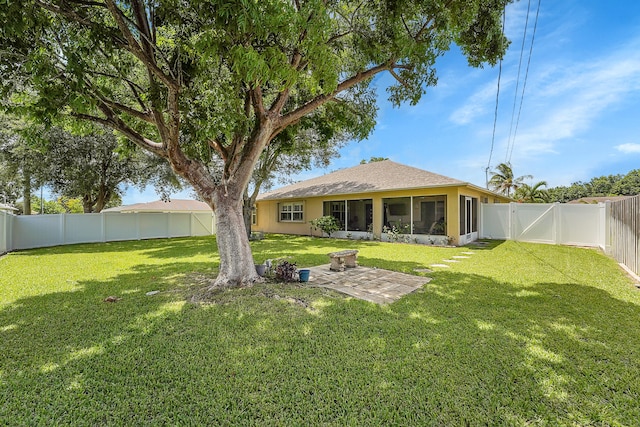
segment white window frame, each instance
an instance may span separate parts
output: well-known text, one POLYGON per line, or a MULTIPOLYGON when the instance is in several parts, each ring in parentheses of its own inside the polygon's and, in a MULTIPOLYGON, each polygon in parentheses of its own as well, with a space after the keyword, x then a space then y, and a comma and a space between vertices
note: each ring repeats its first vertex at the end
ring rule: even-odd
POLYGON ((278 216, 279 222, 295 222, 297 223, 304 222, 304 202, 299 201, 295 202, 280 203, 278 209, 278 216))

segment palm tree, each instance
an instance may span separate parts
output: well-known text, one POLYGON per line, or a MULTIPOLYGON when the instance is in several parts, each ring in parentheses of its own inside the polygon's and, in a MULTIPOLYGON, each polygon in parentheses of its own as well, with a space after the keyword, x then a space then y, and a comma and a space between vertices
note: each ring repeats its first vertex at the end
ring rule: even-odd
POLYGON ((525 183, 520 186, 514 193, 514 198, 520 202, 527 203, 543 203, 548 202, 549 198, 548 190, 540 187, 547 186, 546 181, 541 181, 531 186, 525 183))
POLYGON ((510 198, 511 195, 511 190, 516 190, 523 185, 523 180, 528 179, 532 179, 533 175, 526 175, 515 178, 514 177, 511 165, 508 161, 505 163, 501 163, 496 166, 496 170, 492 172, 492 176, 488 183, 489 187, 495 191, 503 194, 510 198))

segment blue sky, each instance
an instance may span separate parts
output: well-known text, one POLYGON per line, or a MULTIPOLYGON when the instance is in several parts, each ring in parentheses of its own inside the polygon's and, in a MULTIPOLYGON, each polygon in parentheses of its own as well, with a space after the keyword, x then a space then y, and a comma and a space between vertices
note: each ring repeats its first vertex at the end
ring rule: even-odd
MULTIPOLYGON (((534 175, 534 182, 545 180, 552 187, 611 174, 623 174, 640 167, 640 2, 636 0, 585 0, 541 1, 533 48, 519 120, 517 120, 538 1, 532 0, 519 80, 518 71, 529 0, 521 0, 507 7, 505 31, 512 43, 503 61, 495 136, 491 167, 510 159, 515 175, 534 175)), ((367 140, 349 143, 327 169, 317 169, 300 174, 293 179, 302 180, 354 165, 373 156, 382 157, 483 186, 491 149, 499 67, 470 68, 458 50, 453 48, 436 63, 439 79, 437 87, 428 88, 419 105, 394 108, 386 99, 385 87, 393 81, 387 74, 374 80, 379 96, 377 126, 367 140)), ((131 188, 123 199, 124 204, 158 199, 152 188, 142 192, 131 188)), ((189 196, 187 191, 172 197, 179 198, 189 196)))

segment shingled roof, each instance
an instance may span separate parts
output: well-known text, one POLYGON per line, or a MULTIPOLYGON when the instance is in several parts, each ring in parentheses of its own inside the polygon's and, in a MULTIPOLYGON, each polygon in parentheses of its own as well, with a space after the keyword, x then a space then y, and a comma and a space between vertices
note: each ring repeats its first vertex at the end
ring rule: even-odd
POLYGON ((387 160, 378 162, 373 162, 339 170, 319 177, 303 181, 259 195, 258 200, 284 199, 330 195, 345 195, 349 194, 435 187, 468 185, 468 183, 455 179, 391 161, 387 160))

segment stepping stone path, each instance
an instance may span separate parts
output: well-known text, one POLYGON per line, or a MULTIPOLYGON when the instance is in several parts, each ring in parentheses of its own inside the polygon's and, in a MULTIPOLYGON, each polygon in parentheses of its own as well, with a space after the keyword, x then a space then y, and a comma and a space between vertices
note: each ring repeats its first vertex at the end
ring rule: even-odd
POLYGON ((471 258, 470 254, 471 255, 474 255, 475 253, 476 252, 466 251, 460 253, 464 255, 455 255, 451 256, 451 259, 444 259, 443 262, 448 264, 432 264, 431 263, 430 267, 445 268, 450 268, 449 264, 454 263, 458 263, 462 260, 471 258))

